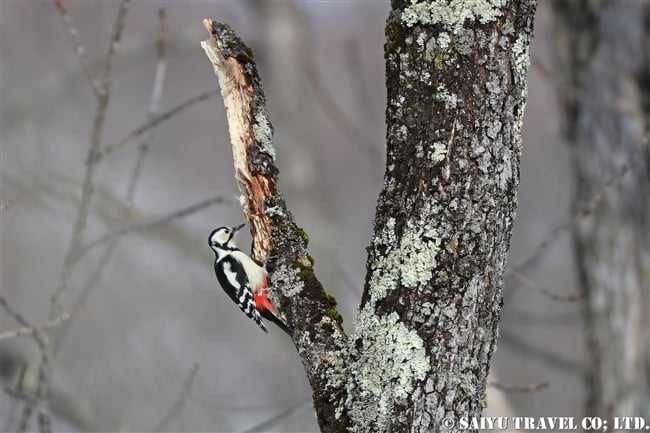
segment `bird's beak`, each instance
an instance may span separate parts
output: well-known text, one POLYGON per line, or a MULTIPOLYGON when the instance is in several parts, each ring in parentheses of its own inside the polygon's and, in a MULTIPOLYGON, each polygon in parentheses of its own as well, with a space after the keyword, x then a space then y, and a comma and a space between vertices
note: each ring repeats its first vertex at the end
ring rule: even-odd
POLYGON ((240 230, 244 227, 245 227, 245 223, 238 226, 234 227, 234 232, 238 232, 240 230))

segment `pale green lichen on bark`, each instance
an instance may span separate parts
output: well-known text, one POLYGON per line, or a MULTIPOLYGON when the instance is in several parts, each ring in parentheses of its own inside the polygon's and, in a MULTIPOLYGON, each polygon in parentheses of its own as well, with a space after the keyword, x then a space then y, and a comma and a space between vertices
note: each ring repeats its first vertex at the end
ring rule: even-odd
POLYGON ((369 431, 385 431, 392 420, 395 405, 405 404, 415 386, 415 382, 424 379, 430 369, 430 364, 423 341, 417 332, 409 329, 400 321, 396 312, 380 318, 371 308, 366 307, 359 314, 354 334, 350 339, 350 351, 354 360, 349 366, 347 410, 352 422, 350 432, 369 431), (363 347, 360 351, 354 344, 358 339, 363 342, 363 347))
POLYGON ((259 144, 260 151, 270 156, 272 160, 275 160, 275 150, 272 141, 273 132, 267 117, 263 111, 259 111, 255 116, 255 122, 252 127, 255 138, 259 144))
POLYGON ((401 238, 398 242, 394 232, 395 220, 391 218, 387 221, 385 230, 380 239, 375 239, 375 245, 384 245, 389 249, 372 264, 372 275, 370 281, 370 289, 371 297, 375 300, 383 299, 389 291, 397 287, 398 283, 407 288, 414 288, 429 281, 437 264, 436 257, 440 248, 440 238, 435 227, 417 226, 410 222, 407 223, 401 238))
MULTIPOLYGON (((523 125, 523 115, 527 98, 527 76, 530 64, 530 57, 529 52, 531 35, 526 32, 521 32, 514 43, 511 52, 510 61, 516 85, 521 86, 520 101, 521 106, 520 110, 520 114, 513 124, 513 135, 521 138, 521 133, 523 125)), ((519 138, 519 143, 522 142, 519 138)))
MULTIPOLYGON (((530 34, 524 32, 519 34, 512 47, 511 56, 511 63, 516 84, 522 84, 526 83, 526 79, 530 63, 529 49, 530 45, 530 34)), ((524 90, 526 87, 524 84, 524 90)), ((526 96, 524 93, 522 96, 526 96)))
POLYGON ((296 269, 285 265, 281 265, 276 268, 270 276, 270 287, 283 287, 283 295, 287 297, 294 297, 300 294, 304 287, 304 284, 299 275, 299 271, 296 269))
POLYGON ((436 100, 440 101, 444 103, 447 110, 452 110, 456 109, 459 104, 459 96, 455 93, 449 92, 443 84, 439 84, 437 89, 436 96, 436 100))
POLYGON ((267 206, 265 209, 267 216, 272 217, 283 217, 285 214, 283 209, 279 206, 267 206))
POLYGON ((425 2, 413 4, 403 10, 401 17, 405 24, 409 27, 419 24, 425 25, 442 23, 450 26, 455 32, 461 29, 466 20, 477 20, 483 24, 493 21, 503 14, 501 8, 505 5, 506 0, 452 0, 447 3, 443 2, 425 2))
POLYGON ((433 152, 431 152, 429 158, 434 162, 440 162, 444 160, 445 160, 447 153, 447 145, 441 142, 437 142, 433 144, 433 152))
POLYGON ((437 41, 440 48, 444 49, 448 48, 449 45, 451 41, 451 39, 448 33, 442 32, 441 32, 438 37, 437 41))
POLYGON ((475 44, 475 35, 474 30, 462 27, 464 28, 457 29, 455 33, 454 44, 454 48, 459 54, 464 55, 469 55, 474 52, 475 44))

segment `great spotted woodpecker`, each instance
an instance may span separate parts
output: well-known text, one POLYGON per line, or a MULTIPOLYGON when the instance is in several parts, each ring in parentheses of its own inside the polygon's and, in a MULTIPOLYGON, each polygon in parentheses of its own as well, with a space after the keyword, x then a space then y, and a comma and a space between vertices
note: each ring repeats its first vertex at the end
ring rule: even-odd
POLYGON ((256 263, 236 246, 235 235, 245 224, 235 227, 220 227, 212 231, 209 238, 209 244, 216 256, 214 267, 217 278, 224 291, 248 317, 254 320, 267 335, 268 330, 262 321, 262 317, 274 323, 291 336, 291 332, 283 321, 275 315, 275 308, 267 296, 268 286, 267 271, 256 263))

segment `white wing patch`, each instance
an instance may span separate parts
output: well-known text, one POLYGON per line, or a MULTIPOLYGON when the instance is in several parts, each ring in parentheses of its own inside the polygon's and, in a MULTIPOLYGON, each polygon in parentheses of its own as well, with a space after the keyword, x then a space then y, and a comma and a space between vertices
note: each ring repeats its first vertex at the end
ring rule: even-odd
POLYGON ((237 281, 237 276, 235 272, 232 271, 231 264, 227 261, 225 261, 223 265, 223 272, 231 286, 238 290, 239 290, 241 286, 238 280, 237 281))
POLYGON ((250 287, 255 291, 262 287, 267 276, 266 270, 258 265, 249 257, 241 251, 232 251, 231 255, 241 262, 245 273, 249 280, 250 287))

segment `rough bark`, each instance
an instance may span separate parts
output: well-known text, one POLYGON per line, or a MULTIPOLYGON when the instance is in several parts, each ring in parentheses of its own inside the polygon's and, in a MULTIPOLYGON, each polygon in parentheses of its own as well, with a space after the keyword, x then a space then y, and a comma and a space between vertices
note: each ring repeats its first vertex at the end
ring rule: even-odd
POLYGON ((277 186, 278 170, 275 165, 275 152, 272 142, 273 129, 268 116, 265 97, 255 63, 253 50, 244 44, 229 26, 207 19, 203 22, 212 37, 200 43, 212 63, 219 81, 226 111, 237 179, 243 193, 241 199, 245 215, 249 222, 253 239, 252 256, 260 263, 266 262, 271 288, 269 295, 293 332, 293 339, 313 390, 314 404, 322 431, 344 431, 348 420, 344 413, 335 414, 335 409, 342 406, 344 391, 342 385, 347 338, 340 326, 342 318, 336 309, 336 300, 325 291, 313 272, 313 260, 307 252, 308 235, 297 226, 277 186))
POLYGON ((278 189, 270 126, 252 53, 227 26, 205 20, 212 37, 202 43, 219 78, 229 123, 237 176, 241 184, 245 213, 251 224, 256 259, 268 259, 273 297, 294 333, 293 339, 311 384, 320 428, 323 432, 456 431, 459 418, 480 415, 485 403, 485 390, 490 358, 495 348, 502 295, 502 279, 516 205, 528 55, 535 5, 534 1, 452 1, 432 3, 395 2, 387 23, 386 64, 388 95, 387 120, 387 159, 383 190, 379 198, 372 241, 368 251, 366 283, 354 332, 349 338, 342 330, 335 300, 325 292, 314 275, 305 233, 296 226, 278 189))
POLYGON ((650 187, 650 153, 648 149, 648 135, 650 107, 650 6, 644 2, 589 1, 557 2, 562 34, 558 46, 564 58, 562 75, 569 77, 568 90, 562 89, 567 138, 571 148, 575 190, 574 203, 577 208, 595 196, 611 178, 621 177, 615 190, 604 195, 598 206, 579 223, 574 234, 581 284, 586 295, 585 314, 587 343, 590 367, 587 377, 588 396, 587 413, 604 417, 621 416, 638 416, 650 418, 650 207, 647 200, 650 187))
POLYGON ((521 125, 525 102, 528 55, 535 5, 534 1, 420 2, 393 1, 393 10, 388 20, 385 52, 388 95, 387 108, 387 158, 384 185, 377 207, 374 235, 369 249, 366 283, 359 317, 352 339, 348 393, 355 397, 348 411, 353 423, 368 431, 430 431, 446 427, 463 417, 479 416, 485 404, 485 389, 490 359, 495 348, 502 297, 502 279, 516 206, 521 146, 521 125))

